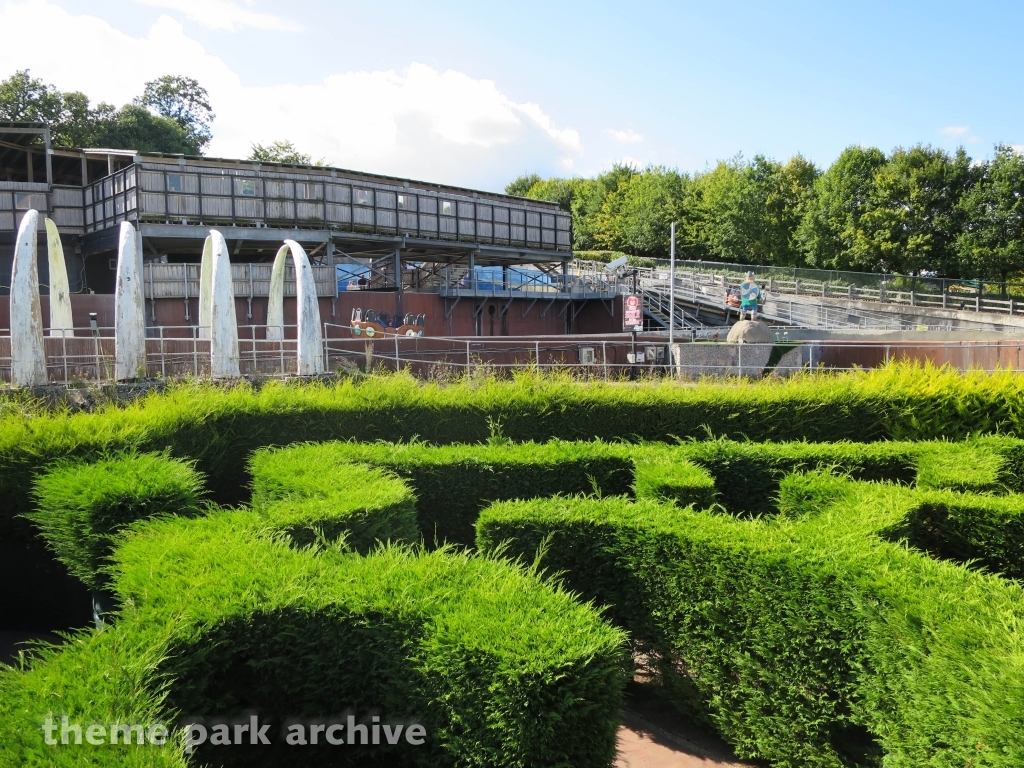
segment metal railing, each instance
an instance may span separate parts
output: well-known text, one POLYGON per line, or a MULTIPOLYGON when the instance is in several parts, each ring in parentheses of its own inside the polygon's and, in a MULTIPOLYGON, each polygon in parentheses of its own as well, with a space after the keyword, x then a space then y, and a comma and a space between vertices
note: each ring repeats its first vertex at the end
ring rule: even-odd
MULTIPOLYGON (((787 294, 937 309, 984 312, 1015 315, 1024 314, 1024 283, 1009 281, 970 280, 906 275, 866 273, 832 270, 749 265, 698 261, 679 261, 675 273, 703 283, 739 284, 747 271, 753 271, 759 282, 766 283, 769 291, 776 294, 787 294)), ((660 264, 651 271, 667 273, 667 264, 660 264)))
MULTIPOLYGON (((514 369, 567 370, 582 377, 612 380, 674 374, 681 377, 790 375, 799 371, 864 369, 903 359, 949 366, 962 370, 1024 370, 1024 343, 1013 339, 929 342, 925 341, 831 340, 788 341, 785 328, 777 328, 777 341, 761 344, 732 344, 713 337, 725 329, 691 329, 670 358, 665 335, 643 333, 635 342, 623 333, 600 338, 586 336, 473 338, 384 335, 371 339, 351 335, 349 326, 323 323, 323 359, 326 372, 351 371, 407 370, 423 378, 463 375, 500 374, 514 369)), ((70 385, 114 383, 114 341, 111 328, 100 328, 95 336, 87 329, 78 329, 75 337, 45 337, 47 368, 51 383, 70 385)), ((210 344, 195 326, 162 326, 149 329, 145 377, 153 379, 205 378, 210 374, 210 344)), ((266 326, 248 325, 239 327, 240 373, 249 377, 288 377, 296 375, 296 339, 266 340, 266 326)), ((0 381, 10 382, 10 336, 0 337, 0 381)), ((294 336, 295 326, 286 326, 285 334, 294 336)))

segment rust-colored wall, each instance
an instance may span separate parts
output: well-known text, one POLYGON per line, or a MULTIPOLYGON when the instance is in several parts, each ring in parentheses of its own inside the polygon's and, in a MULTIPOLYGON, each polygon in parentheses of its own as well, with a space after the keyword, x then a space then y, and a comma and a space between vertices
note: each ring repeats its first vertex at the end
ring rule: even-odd
MULTIPOLYGON (((97 322, 101 329, 101 335, 113 335, 114 313, 114 296, 110 294, 72 294, 71 299, 73 323, 76 328, 89 329, 89 313, 97 313, 97 322)), ((9 335, 10 331, 9 319, 10 315, 10 296, 0 296, 0 334, 9 335)), ((49 329, 49 296, 41 295, 41 305, 44 328, 49 329)))
MULTIPOLYGON (((420 293, 405 293, 402 298, 403 313, 425 314, 424 336, 518 336, 603 333, 621 332, 621 299, 615 299, 614 317, 609 312, 607 302, 591 302, 582 309, 571 327, 567 327, 563 301, 547 307, 549 302, 539 300, 535 303, 522 299, 513 299, 502 322, 501 313, 508 300, 486 299, 479 316, 479 335, 474 320, 474 309, 482 301, 465 298, 456 303, 449 298, 447 305, 451 310, 450 316, 445 319, 446 303, 438 294, 420 293)), ((352 291, 340 293, 334 303, 332 317, 332 301, 326 297, 319 300, 321 322, 349 325, 353 309, 385 311, 391 316, 397 311, 396 292, 352 291)), ((189 299, 189 320, 185 316, 184 299, 161 299, 155 302, 156 320, 152 320, 153 302, 147 301, 147 324, 168 327, 196 325, 198 313, 198 299, 189 299)), ((252 317, 248 318, 248 300, 236 298, 236 310, 239 326, 265 326, 268 300, 264 297, 252 299, 252 317)), ((286 297, 284 301, 285 325, 294 325, 296 321, 295 298, 286 297)), ((286 337, 294 338, 294 328, 286 329, 286 337)), ((249 332, 243 328, 242 337, 249 337, 249 332)), ((257 338, 261 338, 262 329, 257 329, 257 338)))
POLYGON ((938 366, 948 364, 963 371, 972 367, 988 370, 999 368, 1008 368, 1012 370, 1024 370, 1024 343, 1014 339, 1008 339, 999 342, 965 341, 880 343, 869 345, 820 342, 820 362, 827 367, 849 368, 853 365, 867 368, 879 366, 887 359, 923 362, 928 361, 938 366))

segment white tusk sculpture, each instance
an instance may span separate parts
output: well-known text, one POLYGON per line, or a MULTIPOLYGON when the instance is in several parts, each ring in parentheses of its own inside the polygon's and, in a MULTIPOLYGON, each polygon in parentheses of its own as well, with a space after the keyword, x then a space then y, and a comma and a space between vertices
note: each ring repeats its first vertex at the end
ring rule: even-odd
POLYGON ((297 310, 297 325, 298 375, 313 375, 324 373, 319 309, 314 278, 308 258, 303 248, 293 240, 285 240, 283 246, 277 251, 272 270, 270 284, 266 336, 267 340, 282 340, 284 336, 283 306, 285 266, 290 251, 295 273, 297 310))
POLYGON ((39 213, 35 210, 27 210, 22 219, 17 236, 12 270, 10 302, 11 364, 12 385, 18 387, 42 386, 48 383, 43 335, 37 258, 38 252, 37 244, 39 213))
POLYGON ((209 339, 211 334, 212 298, 212 258, 213 254, 212 229, 211 234, 205 240, 201 259, 200 272, 198 334, 199 339, 209 339))
POLYGON ((232 274, 227 244, 222 234, 216 230, 212 230, 205 242, 201 265, 200 288, 200 338, 210 338, 211 364, 211 378, 236 378, 240 377, 238 333, 232 274))
POLYGON ((49 336, 54 337, 74 337, 69 285, 64 254, 58 230, 54 222, 46 217, 44 221, 47 235, 49 283, 49 311, 50 319, 49 336))
POLYGON ((115 377, 119 381, 144 377, 146 369, 146 349, 144 299, 136 229, 128 222, 121 222, 115 292, 115 377))

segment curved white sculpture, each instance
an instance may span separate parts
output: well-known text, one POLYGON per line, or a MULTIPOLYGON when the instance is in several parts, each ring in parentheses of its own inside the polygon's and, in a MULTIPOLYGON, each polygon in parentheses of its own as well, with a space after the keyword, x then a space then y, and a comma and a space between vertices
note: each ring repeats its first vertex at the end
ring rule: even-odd
POLYGON ((285 266, 290 252, 295 273, 297 310, 297 329, 298 375, 313 375, 324 373, 319 309, 314 278, 308 258, 303 248, 293 240, 285 240, 283 246, 277 252, 271 274, 266 334, 267 340, 282 340, 284 336, 283 306, 285 266))
POLYGON ((115 292, 115 377, 119 381, 144 377, 146 369, 146 348, 144 302, 140 256, 135 228, 128 222, 121 222, 120 230, 115 292))
POLYGON ((46 217, 44 223, 46 228, 48 252, 49 294, 49 314, 50 318, 49 333, 51 337, 74 337, 69 285, 64 254, 58 230, 54 222, 46 217))
POLYGON ((11 384, 17 387, 27 387, 45 385, 48 381, 44 346, 37 258, 38 254, 37 240, 39 213, 35 210, 28 210, 23 217, 17 234, 11 280, 10 310, 11 352, 11 384))
POLYGON ((211 378, 236 378, 240 376, 238 334, 233 285, 228 247, 222 233, 212 229, 204 244, 200 277, 199 329, 201 338, 210 339, 211 365, 211 378))
POLYGON ((211 235, 205 238, 200 267, 199 296, 198 339, 209 339, 211 334, 212 298, 212 229, 211 235))

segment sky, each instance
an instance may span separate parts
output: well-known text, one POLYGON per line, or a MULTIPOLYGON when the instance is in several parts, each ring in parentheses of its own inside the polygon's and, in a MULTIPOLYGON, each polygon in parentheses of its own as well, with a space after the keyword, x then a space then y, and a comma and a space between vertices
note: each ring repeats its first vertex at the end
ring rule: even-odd
POLYGON ((216 115, 209 156, 246 157, 254 144, 286 139, 328 165, 497 191, 521 173, 591 176, 619 162, 701 171, 730 156, 762 154, 784 161, 798 152, 825 169, 845 147, 858 144, 890 149, 924 142, 951 151, 962 145, 975 158, 990 156, 997 142, 1024 147, 1024 101, 1022 94, 1024 3, 872 0, 857 2, 613 2, 534 2, 288 0, 0 0, 0 80, 23 68, 63 90, 82 90, 94 100, 123 105, 141 92, 145 82, 165 74, 192 76, 208 89, 216 115))

